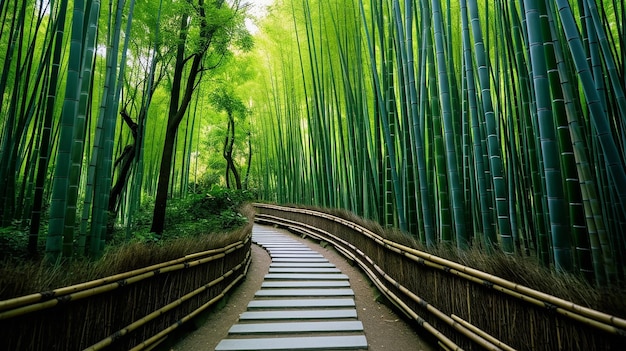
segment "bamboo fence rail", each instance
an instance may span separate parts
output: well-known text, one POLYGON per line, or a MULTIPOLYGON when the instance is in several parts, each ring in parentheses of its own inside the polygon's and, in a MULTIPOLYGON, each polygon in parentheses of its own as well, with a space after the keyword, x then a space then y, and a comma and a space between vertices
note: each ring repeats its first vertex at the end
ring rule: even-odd
POLYGON ((282 226, 292 231, 331 243, 344 255, 358 264, 387 298, 409 317, 435 336, 446 349, 561 350, 621 350, 626 343, 626 320, 588 308, 498 277, 388 240, 365 228, 339 217, 316 211, 265 204, 255 204, 258 213, 255 221, 282 226))
POLYGON ((112 350, 139 350, 150 347, 164 339, 168 334, 218 301, 246 275, 250 262, 250 251, 251 239, 249 234, 245 239, 220 248, 184 256, 178 259, 96 280, 35 294, 0 301, 0 350, 99 350, 105 348, 112 350))

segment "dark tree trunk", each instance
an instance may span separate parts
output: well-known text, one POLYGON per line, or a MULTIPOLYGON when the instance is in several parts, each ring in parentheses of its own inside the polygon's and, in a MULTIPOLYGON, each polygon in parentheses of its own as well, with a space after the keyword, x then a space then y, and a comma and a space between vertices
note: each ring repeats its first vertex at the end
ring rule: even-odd
POLYGON ((186 36, 187 17, 183 16, 181 23, 181 28, 180 43, 178 49, 172 87, 172 92, 164 146, 159 173, 159 177, 157 187, 151 232, 160 234, 164 231, 165 215, 169 185, 171 174, 172 157, 174 153, 175 143, 178 127, 184 116, 192 98, 193 92, 196 85, 196 80, 201 71, 201 63, 204 53, 197 53, 192 55, 192 62, 186 82, 182 99, 181 98, 182 75, 184 70, 186 60, 184 55, 186 36))
POLYGON ((167 200, 169 184, 171 172, 170 173, 172 155, 173 153, 176 130, 171 130, 169 127, 166 132, 165 142, 159 173, 155 203, 154 214, 152 223, 151 232, 161 234, 164 229, 167 200))
POLYGON ((132 164, 134 160, 135 152, 135 148, 134 144, 132 145, 127 145, 124 150, 121 156, 117 160, 116 164, 121 165, 120 171, 115 183, 113 187, 111 188, 109 200, 108 209, 112 216, 116 215, 119 208, 120 199, 122 191, 126 187, 128 179, 132 164))
POLYGON ((248 145, 248 149, 247 166, 246 173, 243 184, 243 187, 246 191, 249 187, 249 179, 250 171, 252 160, 252 149, 251 138, 251 134, 249 131, 247 135, 248 141, 247 139, 248 145))
POLYGON ((115 217, 119 208, 120 199, 122 191, 126 187, 131 169, 137 153, 136 152, 138 124, 133 121, 126 111, 122 110, 120 113, 124 121, 131 130, 131 134, 133 138, 133 142, 125 147, 122 153, 115 162, 114 169, 120 165, 120 171, 115 184, 112 188, 110 192, 108 207, 108 211, 110 212, 110 216, 115 217))
POLYGON ((223 156, 227 163, 226 168, 226 182, 227 188, 231 189, 230 178, 230 173, 232 172, 235 182, 236 189, 241 190, 242 188, 241 179, 234 162, 232 156, 235 138, 235 123, 234 118, 231 111, 228 114, 229 121, 228 122, 227 135, 225 139, 223 156))

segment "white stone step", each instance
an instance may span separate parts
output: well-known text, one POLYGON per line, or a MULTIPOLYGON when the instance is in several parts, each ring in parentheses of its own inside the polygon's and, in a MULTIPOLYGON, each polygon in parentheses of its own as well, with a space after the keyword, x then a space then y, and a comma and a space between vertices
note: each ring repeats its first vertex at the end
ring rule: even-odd
POLYGON ((277 323, 256 323, 236 324, 229 330, 229 334, 251 334, 274 333, 298 333, 321 332, 348 332, 363 331, 363 325, 361 321, 319 321, 317 322, 299 322, 277 323))
POLYGON ((330 274, 302 273, 269 273, 265 275, 265 279, 270 279, 293 280, 348 280, 348 275, 336 273, 330 274))
POLYGON ((262 289, 256 292, 255 296, 260 297, 290 297, 313 296, 321 297, 338 296, 354 296, 354 291, 348 288, 346 289, 262 289))
POLYGON ((287 258, 274 258, 276 257, 272 258, 272 262, 277 263, 283 263, 287 262, 292 263, 325 263, 330 262, 325 258, 293 258, 295 257, 287 258))
POLYGON ((240 320, 293 320, 316 319, 343 319, 356 318, 357 314, 355 309, 335 309, 329 310, 322 309, 318 310, 301 310, 267 311, 246 311, 240 315, 240 320))
POLYGON ((266 281, 262 283, 261 287, 264 288, 329 288, 348 287, 350 286, 349 281, 345 280, 334 280, 330 281, 266 281))
POLYGON ((340 269, 335 268, 321 267, 269 267, 269 273, 341 273, 340 269))
POLYGON ((275 262, 277 263, 272 263, 270 264, 270 268, 288 267, 296 267, 301 268, 306 267, 329 268, 335 268, 335 265, 331 263, 327 262, 275 262))
POLYGON ((248 309, 261 309, 302 308, 326 308, 349 307, 355 307, 355 300, 351 298, 344 298, 338 299, 279 299, 257 300, 250 301, 248 305, 248 309))
POLYGON ((306 337, 270 338, 236 339, 225 339, 220 342, 216 348, 216 351, 264 351, 273 350, 277 351, 282 350, 344 350, 363 349, 367 348, 367 342, 364 335, 349 336, 328 336, 306 337))

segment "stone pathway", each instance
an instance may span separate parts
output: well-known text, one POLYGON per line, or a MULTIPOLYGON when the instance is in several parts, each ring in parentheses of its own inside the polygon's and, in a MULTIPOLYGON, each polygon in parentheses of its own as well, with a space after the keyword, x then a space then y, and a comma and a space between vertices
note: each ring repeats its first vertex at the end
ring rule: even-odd
POLYGON ((216 351, 297 350, 367 350, 367 343, 362 324, 357 318, 353 291, 350 287, 348 277, 344 274, 319 253, 279 232, 267 227, 255 225, 252 238, 254 242, 263 247, 270 253, 272 263, 261 287, 247 307, 247 311, 241 314, 238 323, 231 327, 228 336, 217 345, 216 351))

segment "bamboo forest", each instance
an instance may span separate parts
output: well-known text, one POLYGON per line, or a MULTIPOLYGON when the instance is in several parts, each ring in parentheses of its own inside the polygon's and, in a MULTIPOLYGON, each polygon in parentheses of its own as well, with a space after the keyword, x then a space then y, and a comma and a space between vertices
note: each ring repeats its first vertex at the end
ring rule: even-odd
POLYGON ((340 0, 16 0, 0 0, 0 202, 0 232, 5 242, 19 235, 25 251, 53 262, 74 257, 100 257, 110 242, 112 228, 122 229, 126 240, 133 240, 141 208, 149 208, 150 216, 141 218, 156 241, 168 226, 166 210, 174 201, 217 189, 238 189, 254 194, 255 201, 346 210, 387 227, 394 227, 428 247, 444 246, 530 257, 554 271, 578 275, 597 286, 623 286, 626 281, 626 77, 626 7, 623 1, 609 0, 340 0))

